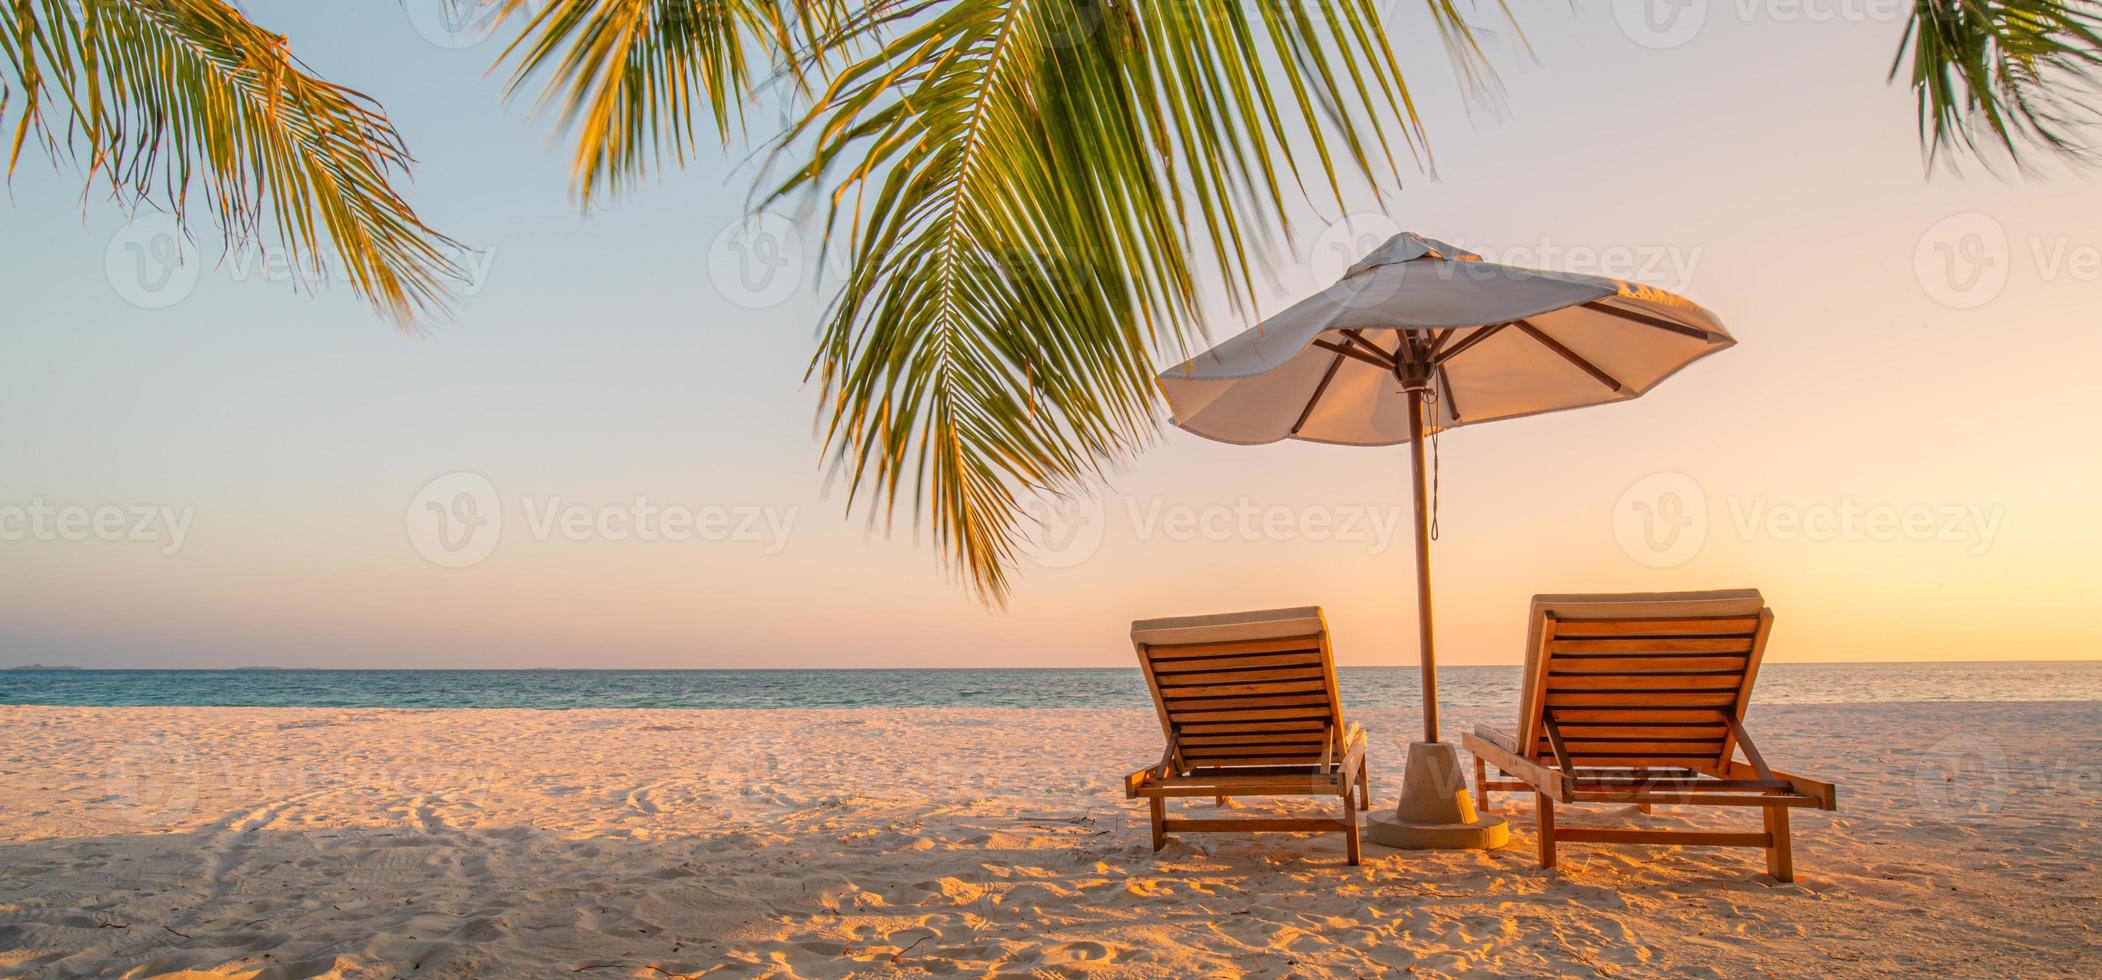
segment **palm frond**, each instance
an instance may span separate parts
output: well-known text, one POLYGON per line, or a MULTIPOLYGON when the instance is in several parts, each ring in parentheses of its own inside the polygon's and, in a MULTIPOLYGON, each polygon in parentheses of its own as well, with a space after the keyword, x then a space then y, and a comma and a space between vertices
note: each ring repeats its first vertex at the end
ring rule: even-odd
POLYGON ((297 269, 310 274, 320 261, 324 240, 333 245, 349 284, 361 296, 403 324, 444 308, 455 269, 445 251, 454 243, 424 224, 391 183, 414 163, 403 142, 375 101, 320 79, 291 55, 286 38, 261 29, 223 0, 5 0, 0 3, 0 52, 21 99, 11 136, 10 174, 29 144, 82 165, 91 187, 100 180, 125 207, 145 203, 185 215, 196 188, 233 245, 274 237, 297 269))
MULTIPOLYGON (((840 0, 553 0, 531 17, 499 60, 518 59, 509 89, 513 94, 538 75, 548 78, 537 105, 556 114, 559 128, 575 138, 574 182, 581 199, 617 194, 632 182, 667 164, 682 165, 699 146, 695 117, 712 119, 714 141, 725 141, 741 128, 745 103, 762 80, 797 63, 791 55, 799 39, 816 36, 841 16, 840 0)), ((529 0, 508 0, 498 16, 506 19, 520 12, 529 0)))
POLYGON ((2093 147, 2083 142, 2079 133, 2098 122, 2098 85, 2102 79, 2102 5, 2089 0, 1917 0, 1890 76, 1896 79, 1910 53, 1912 86, 1918 94, 1920 138, 1931 162, 1941 151, 1958 150, 1989 160, 1992 153, 2003 152, 2019 166, 2028 150, 2045 150, 2076 161, 2092 162, 2093 147))
MULTIPOLYGON (((1422 151, 1422 129, 1372 0, 1237 3, 1230 0, 1139 0, 1096 7, 1061 0, 984 0, 880 9, 852 21, 817 53, 849 58, 787 141, 812 152, 776 189, 777 196, 817 189, 829 198, 826 238, 852 249, 852 270, 828 316, 811 372, 822 381, 826 446, 853 486, 891 520, 904 486, 947 560, 991 603, 1005 600, 1027 494, 1078 492, 1155 433, 1153 354, 1184 349, 1196 331, 1200 273, 1221 275, 1237 305, 1253 301, 1251 255, 1261 253, 1299 199, 1342 201, 1347 185, 1386 183, 1422 151)), ((1443 0, 1430 0, 1441 25, 1463 39, 1467 30, 1443 0)))

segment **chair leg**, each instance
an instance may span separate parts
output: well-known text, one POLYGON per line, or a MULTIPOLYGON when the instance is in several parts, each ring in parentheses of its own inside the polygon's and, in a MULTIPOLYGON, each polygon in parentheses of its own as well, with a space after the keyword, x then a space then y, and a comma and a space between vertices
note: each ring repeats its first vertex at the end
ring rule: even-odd
POLYGON ((1638 812, 1644 815, 1651 815, 1653 812, 1653 805, 1649 803, 1637 803, 1638 812))
POLYGON ((1166 840, 1165 827, 1165 806, 1163 798, 1156 796, 1149 799, 1152 834, 1152 849, 1156 852, 1163 848, 1166 840))
POLYGON ((1769 874, 1780 882, 1794 882, 1788 812, 1786 807, 1765 807, 1765 829, 1772 841, 1766 851, 1769 874))
POLYGON ((1485 760, 1477 755, 1474 761, 1476 792, 1475 792, 1477 808, 1482 812, 1491 812, 1493 808, 1490 801, 1490 793, 1486 786, 1487 774, 1485 760))
POLYGON ((1369 796, 1369 763, 1361 760, 1357 779, 1360 808, 1369 812, 1370 807, 1369 796))
POLYGON ((1553 869, 1556 865, 1556 856, 1554 826, 1554 803, 1545 793, 1535 793, 1535 800, 1538 834, 1538 856, 1539 866, 1543 869, 1553 869))
POLYGON ((1351 866, 1359 866, 1361 862, 1360 836, 1357 807, 1350 794, 1346 792, 1342 796, 1344 812, 1347 864, 1351 866))

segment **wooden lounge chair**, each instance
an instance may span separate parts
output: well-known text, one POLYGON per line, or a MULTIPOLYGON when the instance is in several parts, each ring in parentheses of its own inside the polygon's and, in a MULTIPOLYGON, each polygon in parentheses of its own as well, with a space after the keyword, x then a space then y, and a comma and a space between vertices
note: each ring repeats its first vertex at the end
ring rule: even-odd
POLYGON ((1558 842, 1733 846, 1765 849, 1769 874, 1780 881, 1793 881, 1788 815, 1791 806, 1836 810, 1834 785, 1769 769, 1743 726, 1744 716, 1773 620, 1758 591, 1536 596, 1532 603, 1517 736, 1482 725, 1461 740, 1476 758, 1477 796, 1486 810, 1492 791, 1533 791, 1537 809, 1540 867, 1554 867, 1558 842), (1633 803, 1646 813, 1656 804, 1757 807, 1764 811, 1764 832, 1738 833, 1555 827, 1556 803, 1633 803), (1487 778, 1490 765, 1499 771, 1499 779, 1487 778))
POLYGON ((1335 831, 1345 834, 1348 864, 1359 865, 1358 810, 1369 806, 1364 731, 1343 719, 1325 621, 1318 606, 1134 622, 1131 635, 1167 740, 1160 763, 1127 776, 1126 797, 1150 800, 1153 848, 1158 852, 1170 832, 1284 832, 1335 831), (1340 796, 1342 818, 1167 819, 1166 797, 1214 797, 1222 807, 1233 796, 1340 796))

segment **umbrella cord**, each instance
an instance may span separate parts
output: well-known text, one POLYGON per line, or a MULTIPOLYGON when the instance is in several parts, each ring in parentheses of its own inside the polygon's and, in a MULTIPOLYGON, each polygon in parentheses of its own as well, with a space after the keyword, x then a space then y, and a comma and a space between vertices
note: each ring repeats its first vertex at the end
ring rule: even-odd
MULTIPOLYGON (((1435 541, 1439 538, 1438 506, 1440 466, 1439 447, 1441 428, 1433 428, 1430 439, 1433 468, 1431 483, 1430 518, 1428 534, 1430 540, 1435 541)), ((1436 388, 1425 390, 1424 404, 1426 413, 1432 417, 1426 421, 1434 422, 1436 415, 1434 407, 1437 401, 1436 388)))

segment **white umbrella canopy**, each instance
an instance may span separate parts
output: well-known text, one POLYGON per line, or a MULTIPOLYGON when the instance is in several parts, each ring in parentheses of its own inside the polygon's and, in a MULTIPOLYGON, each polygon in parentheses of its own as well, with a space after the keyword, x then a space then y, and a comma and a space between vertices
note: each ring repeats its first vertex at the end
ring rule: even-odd
POLYGON ((1736 343, 1714 315, 1689 300, 1660 289, 1603 277, 1526 269, 1494 263, 1435 239, 1405 233, 1392 238, 1350 268, 1338 283, 1157 377, 1177 426, 1214 440, 1251 446, 1291 439, 1345 445, 1380 446, 1409 443, 1414 480, 1417 588, 1426 742, 1439 742, 1422 442, 1424 435, 1464 425, 1634 399, 1689 364, 1736 343))
POLYGON ((1402 233, 1347 270, 1344 279, 1158 377, 1178 427, 1234 444, 1264 444, 1291 438, 1332 444, 1378 446, 1411 441, 1408 376, 1421 374, 1433 404, 1422 422, 1429 432, 1482 422, 1633 399, 1692 362, 1736 343, 1713 315, 1695 303, 1663 290, 1610 278, 1526 269, 1493 263, 1434 239, 1402 233))

